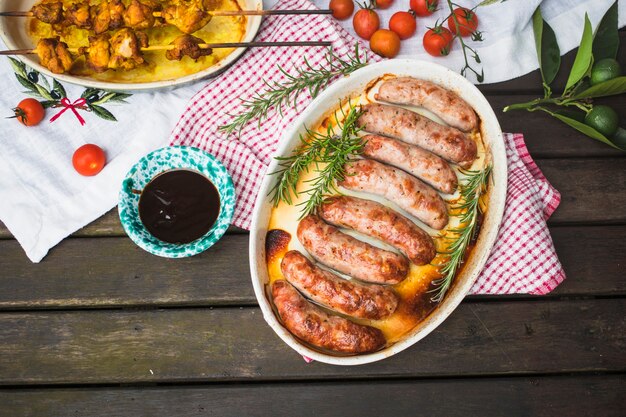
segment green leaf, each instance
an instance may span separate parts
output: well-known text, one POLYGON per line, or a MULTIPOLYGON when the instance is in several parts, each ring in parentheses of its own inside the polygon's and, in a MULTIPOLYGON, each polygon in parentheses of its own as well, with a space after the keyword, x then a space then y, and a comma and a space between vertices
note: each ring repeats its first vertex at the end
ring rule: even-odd
POLYGON ((594 85, 574 95, 572 99, 577 99, 594 98, 615 95, 626 93, 626 76, 621 76, 616 78, 594 85))
POLYGON ((611 7, 607 11, 603 17, 596 30, 593 42, 593 57, 596 62, 602 59, 609 58, 616 59, 619 46, 618 21, 618 5, 616 0, 611 7))
POLYGON ((551 115, 589 137, 602 142, 614 148, 624 151, 626 151, 626 147, 621 147, 612 142, 612 141, 596 130, 589 126, 576 120, 570 118, 559 114, 550 112, 551 115))
POLYGON ((66 98, 67 96, 66 90, 65 89, 62 84, 55 79, 53 81, 53 89, 57 91, 61 96, 62 98, 66 98))
POLYGON ((38 96, 41 96, 36 87, 35 84, 30 81, 25 77, 21 75, 16 73, 16 77, 19 83, 26 88, 31 92, 38 96))
POLYGON ((27 73, 25 64, 22 62, 14 58, 10 57, 9 58, 10 62, 13 69, 16 74, 20 75, 25 78, 27 77, 27 73))
POLYGON ((45 109, 50 108, 58 104, 60 102, 57 100, 45 100, 47 101, 42 101, 40 102, 45 109))
POLYGON ((114 96, 115 98, 116 93, 106 93, 106 94, 96 101, 93 101, 92 104, 97 105, 105 103, 112 99, 114 96))
POLYGON ((121 93, 116 93, 114 97, 110 100, 113 101, 127 103, 125 100, 127 98, 131 97, 132 95, 133 94, 121 93))
POLYGON ((539 6, 533 15, 533 27, 535 39, 535 44, 541 73, 544 84, 548 85, 553 81, 557 74, 561 63, 560 50, 557 42, 555 33, 549 25, 543 18, 539 6))
POLYGON ((587 75, 591 67, 593 61, 592 50, 593 35, 592 34, 591 24, 587 14, 585 14, 585 20, 583 33, 578 51, 573 65, 566 84, 565 91, 570 89, 585 76, 587 75))
POLYGON ((101 106, 91 104, 89 107, 93 112, 95 114, 101 118, 106 120, 113 121, 117 121, 117 120, 113 114, 103 107, 101 106))
POLYGON ((46 77, 34 70, 31 71, 38 73, 39 79, 41 83, 46 89, 50 90, 50 86, 49 82, 46 77))
POLYGON ((47 90, 42 86, 38 84, 33 84, 37 90, 40 95, 44 98, 48 100, 53 100, 53 98, 48 90, 47 90))
POLYGON ((581 123, 584 123, 584 121, 586 114, 585 112, 579 109, 575 109, 569 108, 565 108, 554 111, 558 114, 575 120, 581 123))
POLYGON ((482 2, 478 4, 478 7, 482 6, 486 6, 498 3, 505 1, 506 0, 483 0, 482 2))
POLYGON ((93 88, 86 88, 81 95, 81 98, 87 98, 93 94, 99 92, 100 90, 93 88))

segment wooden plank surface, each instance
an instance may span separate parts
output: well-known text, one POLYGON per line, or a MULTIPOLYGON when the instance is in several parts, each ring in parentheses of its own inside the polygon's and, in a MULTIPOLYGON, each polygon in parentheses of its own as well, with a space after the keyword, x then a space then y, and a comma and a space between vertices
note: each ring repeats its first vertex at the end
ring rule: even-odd
POLYGON ((577 372, 626 372, 626 320, 623 315, 626 299, 603 300, 494 302, 464 303, 434 332, 406 351, 380 362, 356 367, 342 367, 316 363, 308 364, 276 336, 265 323, 258 308, 173 309, 146 311, 101 311, 0 313, 0 384, 18 385, 22 384, 180 382, 255 380, 295 380, 329 378, 364 378, 493 375, 577 372))
MULTIPOLYGON (((225 235, 218 244, 203 254, 186 259, 172 260, 153 256, 137 247, 127 238, 92 238, 68 239, 55 248, 45 261, 39 264, 31 264, 15 240, 0 241, 0 253, 2 257, 2 273, 0 277, 0 309, 85 308, 148 306, 184 306, 255 305, 247 259, 248 235, 225 235)), ((568 278, 555 292, 553 296, 626 295, 626 263, 623 258, 626 251, 626 226, 608 226, 574 227, 564 226, 551 229, 556 248, 568 278)))
POLYGON ((250 384, 172 387, 73 389, 0 390, 0 417, 80 416, 101 417, 146 417, 161 416, 194 417, 213 415, 228 417, 283 416, 287 417, 360 416, 418 416, 465 417, 469 416, 492 417, 525 417, 584 416, 623 417, 624 405, 623 393, 626 389, 626 378, 622 375, 574 377, 569 376, 539 377, 464 379, 322 383, 318 382, 271 384, 264 385, 250 384))
MULTIPOLYGON (((563 197, 560 207, 550 220, 550 224, 595 223, 626 223, 626 193, 622 192, 626 181, 626 154, 625 157, 590 158, 552 159, 537 159, 537 163, 548 179, 561 193, 563 197)), ((115 211, 111 211, 74 235, 82 237, 111 236, 125 236, 115 211)), ((5 226, 0 223, 0 237, 7 239, 12 237, 5 226)), ((229 233, 246 233, 242 229, 231 227, 229 233)))

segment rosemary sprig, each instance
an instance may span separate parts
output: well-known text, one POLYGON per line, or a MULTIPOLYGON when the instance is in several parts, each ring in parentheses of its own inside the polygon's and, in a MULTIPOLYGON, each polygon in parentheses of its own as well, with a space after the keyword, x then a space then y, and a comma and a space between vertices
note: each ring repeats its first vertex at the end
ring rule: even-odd
POLYGON ((235 132, 240 133, 244 126, 256 119, 259 124, 269 116, 269 111, 276 108, 282 117, 283 106, 291 106, 297 110, 297 99, 302 92, 307 90, 313 99, 336 77, 349 74, 367 65, 367 59, 360 57, 358 42, 355 46, 354 56, 343 58, 337 55, 331 47, 325 57, 325 67, 313 67, 305 56, 303 65, 298 67, 294 66, 295 74, 293 75, 280 66, 277 67, 286 78, 285 82, 271 81, 273 82, 264 81, 267 87, 266 91, 255 93, 251 99, 242 99, 243 112, 235 114, 228 114, 234 118, 231 123, 218 127, 223 132, 228 136, 235 132))
POLYGON ((458 236, 448 247, 445 253, 448 257, 446 261, 439 265, 439 271, 443 276, 432 282, 437 287, 431 291, 436 294, 430 299, 434 302, 441 302, 450 287, 455 277, 457 272, 465 260, 466 251, 473 239, 478 225, 479 216, 483 213, 479 203, 480 198, 486 192, 488 180, 492 170, 492 166, 490 165, 479 171, 462 170, 461 172, 467 176, 460 186, 460 193, 462 202, 452 209, 454 212, 458 212, 459 220, 459 227, 449 230, 458 236))
POLYGON ((303 206, 300 218, 315 211, 316 207, 321 203, 326 195, 336 191, 335 181, 342 181, 345 176, 345 164, 355 156, 361 154, 364 144, 358 134, 361 130, 356 123, 361 113, 360 107, 351 106, 347 115, 341 110, 344 119, 341 123, 337 120, 337 127, 329 126, 324 134, 306 129, 306 135, 300 135, 301 145, 288 157, 276 157, 280 162, 280 169, 270 175, 278 175, 279 179, 270 191, 271 199, 275 206, 282 201, 290 205, 292 204, 292 196, 298 196, 297 185, 300 178, 303 174, 308 173, 311 165, 319 175, 307 181, 310 186, 304 192, 309 195, 306 200, 298 204, 303 206), (336 129, 342 130, 338 135, 336 129))

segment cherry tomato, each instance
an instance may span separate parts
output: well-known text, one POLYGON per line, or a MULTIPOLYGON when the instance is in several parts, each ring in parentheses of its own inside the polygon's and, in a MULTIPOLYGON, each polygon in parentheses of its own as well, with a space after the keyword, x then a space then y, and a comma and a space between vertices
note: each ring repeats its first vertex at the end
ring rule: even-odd
POLYGON ((103 168, 106 162, 106 155, 102 148, 93 144, 87 144, 78 148, 74 153, 72 159, 72 163, 76 171, 83 176, 92 176, 98 174, 103 168))
POLYGON ((329 4, 329 9, 333 10, 332 16, 339 20, 345 20, 351 16, 354 10, 354 4, 353 0, 331 0, 329 4))
POLYGON ((436 9, 438 4, 438 0, 410 0, 410 8, 414 11, 417 16, 423 17, 431 15, 436 9))
POLYGON ((45 110, 40 102, 35 99, 31 98, 26 98, 19 103, 17 107, 13 109, 15 116, 19 122, 27 126, 33 126, 38 124, 44 119, 45 110))
POLYGON ((379 29, 380 25, 380 20, 378 14, 372 9, 365 8, 360 10, 354 15, 353 20, 353 25, 354 29, 358 36, 364 39, 369 40, 375 31, 379 29))
POLYGON ((397 34, 402 40, 410 38, 414 34, 416 30, 416 20, 414 16, 409 12, 404 11, 400 11, 393 14, 389 22, 389 29, 397 34))
POLYGON ((454 37, 450 31, 444 27, 438 26, 427 31, 424 36, 423 41, 423 46, 428 53, 433 56, 446 56, 450 51, 454 37))
MULTIPOLYGON (((464 37, 468 36, 475 32, 478 25, 478 18, 476 14, 471 10, 464 8, 456 8, 453 12, 457 19, 459 25, 458 29, 460 34, 464 37)), ((453 16, 449 16, 447 23, 452 33, 456 33, 456 28, 454 18, 453 16)))
POLYGON ((386 9, 390 7, 393 3, 394 0, 375 0, 374 5, 375 3, 375 8, 382 9, 386 9))
POLYGON ((400 38, 395 32, 385 29, 379 29, 371 36, 370 43, 370 49, 377 54, 387 58, 394 58, 399 53, 400 47, 400 38))

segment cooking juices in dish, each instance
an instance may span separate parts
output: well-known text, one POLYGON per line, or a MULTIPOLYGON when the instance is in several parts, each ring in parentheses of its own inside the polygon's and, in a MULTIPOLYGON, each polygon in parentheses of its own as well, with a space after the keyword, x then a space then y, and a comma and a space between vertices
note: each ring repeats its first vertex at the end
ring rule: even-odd
MULTIPOLYGON (((97 72, 87 64, 85 55, 78 57, 67 72, 73 75, 86 76, 100 81, 136 83, 152 82, 173 79, 199 72, 214 65, 231 53, 234 49, 221 48, 212 50, 209 55, 201 56, 196 60, 186 56, 179 60, 168 60, 164 50, 144 51, 140 54, 145 62, 131 69, 120 69, 97 72)), ((27 32, 36 46, 41 38, 53 38, 60 37, 60 41, 65 42, 69 48, 98 47, 98 42, 90 44, 90 38, 95 39, 94 30, 80 29, 76 25, 52 24, 45 23, 36 18, 28 18, 27 23, 27 32)), ((193 36, 207 43, 238 42, 242 40, 246 30, 247 20, 246 16, 215 16, 204 26, 193 32, 193 36)), ((133 21, 134 26, 132 31, 146 35, 148 45, 168 45, 185 33, 172 25, 159 22, 157 17, 157 23, 147 29, 142 28, 141 22, 133 21)), ((92 7, 91 12, 87 11, 85 19, 94 14, 97 6, 110 0, 64 0, 63 4, 66 11, 76 4, 76 13, 83 12, 82 5, 88 2, 92 7)), ((212 0, 209 8, 213 10, 242 10, 237 0, 212 0)), ((146 5, 157 5, 157 9, 169 3, 176 4, 178 2, 162 2, 158 4, 153 1, 143 0, 146 5)), ((119 28, 98 35, 98 39, 111 35, 112 40, 119 28)), ((187 16, 180 16, 181 23, 193 18, 191 14, 187 16)), ((126 8, 133 0, 122 0, 121 2, 126 8)), ((70 21, 80 20, 81 14, 70 21)), ((94 55, 95 60, 103 55, 94 55)), ((151 13, 147 18, 154 19, 151 13)))
POLYGON ((219 193, 214 184, 203 175, 194 171, 181 169, 167 171, 153 178, 146 186, 142 192, 139 202, 139 213, 141 221, 151 234, 164 242, 181 244, 191 242, 205 235, 211 228, 217 219, 220 211, 220 200, 219 193))
MULTIPOLYGON (((459 201, 458 182, 466 176, 464 169, 478 170, 484 168, 491 158, 481 138, 479 118, 471 107, 456 94, 430 82, 414 78, 386 75, 372 82, 361 95, 350 97, 316 126, 306 126, 320 133, 341 125, 351 106, 360 106, 361 114, 357 122, 362 129, 360 135, 365 144, 359 159, 347 162, 345 177, 336 184, 338 193, 325 199, 314 213, 301 217, 301 209, 311 183, 318 173, 312 168, 298 180, 296 195, 290 205, 282 201, 272 211, 266 239, 266 260, 270 279, 267 292, 283 325, 294 335, 314 348, 336 354, 356 354, 372 352, 397 342, 419 325, 438 306, 432 299, 433 281, 441 277, 438 266, 447 259, 444 254, 460 222, 453 208, 459 201)), ((471 256, 471 244, 465 256, 471 256)))

